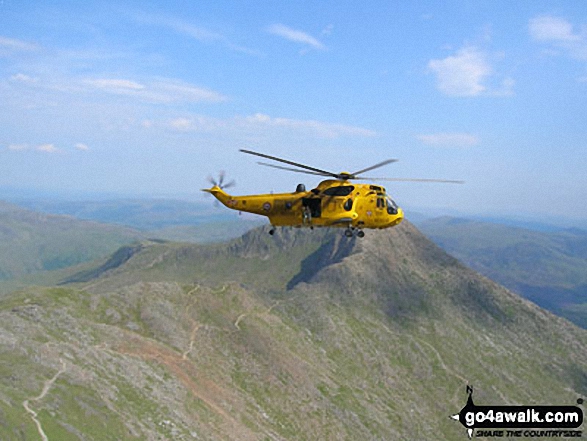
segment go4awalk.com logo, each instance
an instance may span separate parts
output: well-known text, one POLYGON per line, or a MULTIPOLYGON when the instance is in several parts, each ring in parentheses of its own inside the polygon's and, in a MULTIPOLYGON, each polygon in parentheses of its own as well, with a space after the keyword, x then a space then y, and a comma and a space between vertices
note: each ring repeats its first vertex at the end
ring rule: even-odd
MULTIPOLYGON (((578 430, 583 422, 583 410, 577 406, 478 406, 473 403, 473 389, 470 385, 466 387, 468 396, 467 403, 458 414, 452 415, 451 418, 461 423, 467 430, 470 439, 473 435, 480 437, 504 437, 549 438, 582 438, 582 430, 578 430)), ((578 399, 576 404, 583 404, 583 399, 578 399)))

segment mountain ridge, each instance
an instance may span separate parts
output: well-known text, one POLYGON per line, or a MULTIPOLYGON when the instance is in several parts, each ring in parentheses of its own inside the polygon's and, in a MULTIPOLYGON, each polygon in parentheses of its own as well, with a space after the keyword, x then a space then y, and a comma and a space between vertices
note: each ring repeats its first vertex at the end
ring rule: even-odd
POLYGON ((569 229, 555 232, 541 232, 509 226, 491 224, 464 219, 456 219, 447 217, 424 222, 419 226, 428 236, 448 252, 460 259, 472 268, 501 284, 559 315, 566 317, 582 327, 587 328, 587 232, 576 229, 569 229))
POLYGON ((38 437, 31 415, 21 411, 26 399, 46 433, 61 440, 74 436, 92 439, 267 439, 271 440, 358 439, 466 439, 464 428, 447 417, 459 411, 466 402, 465 385, 475 386, 477 404, 571 404, 587 393, 587 332, 543 310, 467 268, 428 240, 407 222, 389 231, 368 231, 365 238, 346 239, 339 230, 283 230, 270 237, 262 227, 228 243, 208 246, 150 242, 118 265, 86 281, 53 288, 29 288, 0 301, 0 435, 10 440, 25 435, 38 437), (43 400, 34 401, 45 383, 63 369, 62 360, 67 365, 43 400), (92 413, 92 422, 82 423, 86 412, 92 413))

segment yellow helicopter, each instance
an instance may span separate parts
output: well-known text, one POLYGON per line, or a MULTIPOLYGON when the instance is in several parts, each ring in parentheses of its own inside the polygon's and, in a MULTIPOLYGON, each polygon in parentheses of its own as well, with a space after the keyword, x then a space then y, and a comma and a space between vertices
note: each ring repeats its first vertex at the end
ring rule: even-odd
POLYGON ((356 231, 357 237, 364 237, 364 228, 380 229, 392 227, 399 224, 404 217, 403 211, 386 192, 385 188, 379 185, 350 183, 351 180, 431 182, 454 183, 463 183, 463 181, 434 179, 372 178, 361 176, 361 174, 397 161, 396 159, 389 159, 353 173, 346 172, 334 173, 276 157, 248 150, 240 149, 241 152, 290 165, 298 168, 291 168, 260 162, 258 164, 284 170, 332 178, 320 182, 316 188, 308 191, 304 184, 298 184, 295 192, 290 193, 231 196, 223 190, 234 185, 234 180, 225 184, 223 172, 217 180, 209 178, 213 188, 201 190, 211 194, 228 208, 242 212, 248 212, 268 217, 272 227, 269 232, 273 236, 276 226, 309 227, 345 227, 345 236, 352 237, 356 231))

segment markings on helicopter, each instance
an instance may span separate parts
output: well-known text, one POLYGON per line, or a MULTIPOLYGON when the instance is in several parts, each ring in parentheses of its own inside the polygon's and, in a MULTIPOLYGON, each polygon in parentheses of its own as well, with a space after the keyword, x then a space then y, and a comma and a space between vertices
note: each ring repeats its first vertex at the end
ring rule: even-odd
POLYGON ((267 202, 263 204, 263 208, 265 211, 269 211, 271 208, 271 204, 268 202, 267 202))
POLYGON ((237 201, 233 199, 231 199, 227 201, 227 205, 231 206, 235 206, 237 205, 237 201))
POLYGON ((372 216, 372 210, 371 212, 370 210, 366 212, 367 216, 372 216))

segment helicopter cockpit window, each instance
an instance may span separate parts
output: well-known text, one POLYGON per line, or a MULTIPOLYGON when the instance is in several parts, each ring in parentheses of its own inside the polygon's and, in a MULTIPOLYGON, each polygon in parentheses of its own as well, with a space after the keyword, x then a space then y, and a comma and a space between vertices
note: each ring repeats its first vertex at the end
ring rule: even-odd
POLYGON ((329 196, 347 196, 353 192, 354 190, 354 186, 339 186, 335 187, 332 187, 327 189, 323 191, 323 194, 329 196))
POLYGON ((383 198, 379 197, 377 198, 377 202, 376 204, 377 208, 383 208, 385 207, 385 203, 383 198))
POLYGON ((351 211, 353 203, 353 201, 350 197, 344 204, 344 206, 343 206, 346 211, 351 211))
POLYGON ((389 197, 387 197, 387 210, 388 214, 394 215, 398 214, 398 207, 396 203, 389 197))

